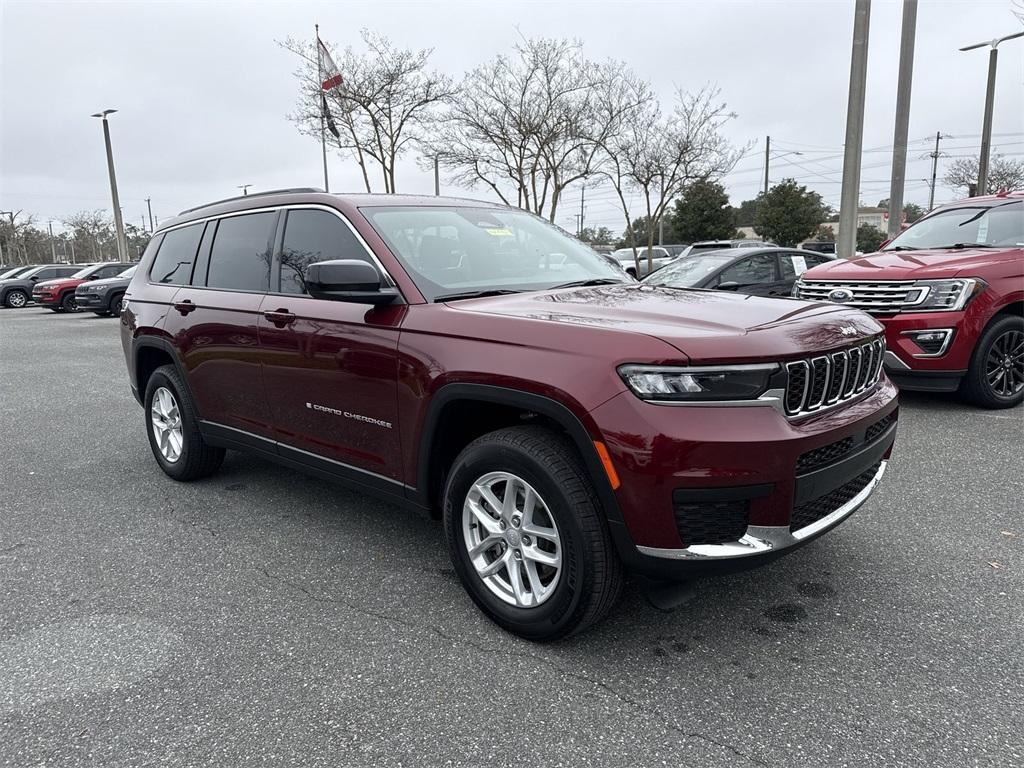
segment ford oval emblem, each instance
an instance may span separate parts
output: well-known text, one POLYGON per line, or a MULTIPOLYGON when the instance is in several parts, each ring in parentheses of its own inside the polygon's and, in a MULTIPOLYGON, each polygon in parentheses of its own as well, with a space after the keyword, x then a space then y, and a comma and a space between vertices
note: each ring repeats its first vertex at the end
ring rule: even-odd
POLYGON ((834 289, 828 295, 828 300, 832 302, 843 303, 852 299, 853 295, 852 291, 845 289, 834 289))

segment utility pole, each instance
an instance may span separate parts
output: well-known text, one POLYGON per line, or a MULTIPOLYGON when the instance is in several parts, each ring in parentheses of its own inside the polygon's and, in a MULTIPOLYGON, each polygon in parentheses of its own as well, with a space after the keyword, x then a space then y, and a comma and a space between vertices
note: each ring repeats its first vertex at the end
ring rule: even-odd
POLYGON ((52 220, 48 220, 48 227, 51 250, 51 263, 57 263, 56 249, 55 244, 52 227, 52 220))
POLYGON ((439 162, 439 159, 436 155, 434 158, 434 191, 435 196, 440 196, 439 162))
POLYGON ((931 176, 929 188, 930 188, 929 195, 928 212, 934 208, 934 202, 937 173, 937 163, 940 156, 939 143, 945 137, 938 131, 935 138, 935 150, 929 155, 933 158, 931 176))
POLYGON ((149 230, 152 234, 154 230, 153 221, 153 216, 151 206, 151 200, 148 196, 145 200, 146 200, 149 217, 149 230))
POLYGON ((998 55, 998 45, 1002 42, 1024 36, 1023 31, 986 42, 979 43, 961 48, 960 51, 968 51, 990 45, 989 62, 981 144, 979 160, 977 194, 982 195, 987 194, 988 186, 988 178, 995 86, 998 55))
POLYGON ((113 109, 106 109, 91 116, 100 118, 102 122, 108 169, 109 179, 111 188, 113 212, 115 221, 116 236, 119 261, 127 262, 127 249, 124 226, 119 201, 112 153, 109 126, 107 116, 117 111, 113 109))
POLYGON ((839 231, 837 235, 837 250, 840 258, 852 258, 856 253, 856 236, 862 149, 870 12, 870 0, 856 0, 851 62, 840 211, 839 231))
POLYGON ((764 195, 767 195, 769 187, 769 175, 770 153, 770 136, 766 136, 765 155, 765 161, 764 182, 763 191, 764 195))
MULTIPOLYGON (((663 245, 664 217, 664 210, 658 221, 658 246, 663 245)), ((660 185, 661 183, 660 194, 661 200, 664 200, 664 177, 662 175, 660 185)), ((649 266, 653 263, 650 261, 649 266)), ((650 252, 649 257, 650 259, 650 252)))
POLYGON ((584 212, 585 190, 585 182, 581 188, 581 197, 579 219, 579 230, 578 234, 581 238, 583 232, 584 226, 584 212))
POLYGON ((916 26, 917 0, 904 0, 903 10, 895 124, 894 133, 894 149, 892 165, 889 204, 888 237, 893 238, 901 231, 905 183, 906 163, 916 26))

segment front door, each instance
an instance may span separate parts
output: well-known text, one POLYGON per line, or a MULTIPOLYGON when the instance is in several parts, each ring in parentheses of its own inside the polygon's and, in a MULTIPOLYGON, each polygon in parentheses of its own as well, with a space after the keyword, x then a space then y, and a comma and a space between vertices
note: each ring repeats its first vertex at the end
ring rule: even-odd
POLYGON ((399 427, 397 420, 397 346, 404 305, 382 307, 312 298, 305 290, 304 271, 310 263, 339 259, 364 259, 381 269, 345 219, 331 209, 289 209, 272 281, 274 289, 262 303, 259 329, 265 388, 282 455, 288 456, 289 447, 304 455, 291 458, 310 459, 309 454, 330 460, 329 468, 374 484, 398 482, 402 475, 399 427))

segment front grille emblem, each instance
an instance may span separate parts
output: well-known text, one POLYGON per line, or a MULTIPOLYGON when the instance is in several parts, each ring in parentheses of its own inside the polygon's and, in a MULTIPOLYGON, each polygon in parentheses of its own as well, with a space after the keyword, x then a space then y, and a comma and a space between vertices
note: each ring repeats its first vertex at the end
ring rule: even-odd
POLYGON ((853 292, 847 289, 841 288, 830 291, 827 297, 829 301, 839 303, 844 303, 851 300, 853 297, 853 292))

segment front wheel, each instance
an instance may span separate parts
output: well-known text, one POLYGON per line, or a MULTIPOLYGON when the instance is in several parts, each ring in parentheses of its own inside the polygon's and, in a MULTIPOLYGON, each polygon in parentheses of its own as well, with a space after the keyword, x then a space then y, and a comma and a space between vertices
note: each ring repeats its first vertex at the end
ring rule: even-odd
POLYGON ((621 590, 622 568, 609 537, 603 515, 587 473, 573 447, 557 434, 542 427, 513 427, 485 435, 466 447, 453 464, 444 493, 444 522, 449 551, 457 574, 474 602, 496 623, 519 636, 536 641, 553 640, 585 629, 607 613, 621 590))
POLYGON ((110 316, 116 317, 120 315, 122 310, 124 293, 121 293, 116 295, 110 300, 108 312, 110 316))
POLYGON ((967 400, 982 407, 996 409, 1013 407, 1024 401, 1024 317, 1008 315, 993 321, 982 335, 975 348, 968 371, 961 385, 961 392, 967 400))
POLYGON ((164 365, 154 370, 147 383, 144 401, 147 433, 153 454, 160 467, 167 475, 176 480, 187 481, 198 479, 211 475, 218 470, 225 456, 225 449, 207 445, 198 429, 198 421, 187 388, 174 365, 164 365))
POLYGON ((28 302, 28 296, 24 291, 18 290, 13 290, 9 292, 4 301, 5 305, 9 308, 23 308, 28 302))
POLYGON ((71 313, 79 311, 76 299, 73 293, 68 293, 61 299, 60 306, 61 310, 65 312, 71 313))

